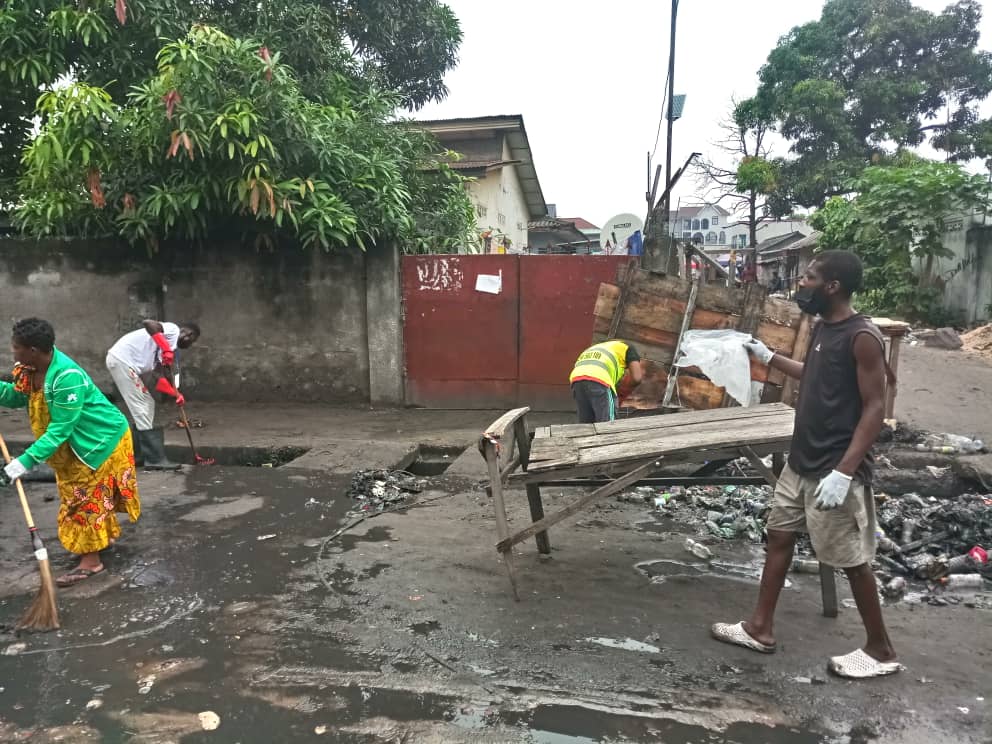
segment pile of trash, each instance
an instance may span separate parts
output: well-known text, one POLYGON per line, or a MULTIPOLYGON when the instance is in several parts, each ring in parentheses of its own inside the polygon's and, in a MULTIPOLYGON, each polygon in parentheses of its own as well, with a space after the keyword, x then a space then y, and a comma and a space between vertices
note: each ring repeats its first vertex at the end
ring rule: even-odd
POLYGON ((409 501, 412 497, 425 489, 427 482, 404 471, 376 470, 358 470, 353 477, 346 496, 357 502, 357 510, 362 513, 372 513, 381 512, 389 508, 409 501))
POLYGON ((968 493, 952 500, 924 499, 914 493, 900 498, 883 499, 877 506, 878 540, 877 562, 892 576, 886 586, 889 597, 898 596, 905 587, 905 581, 895 581, 899 576, 929 582, 931 588, 962 589, 966 588, 983 589, 985 579, 992 581, 992 567, 984 546, 992 546, 992 497, 968 493))

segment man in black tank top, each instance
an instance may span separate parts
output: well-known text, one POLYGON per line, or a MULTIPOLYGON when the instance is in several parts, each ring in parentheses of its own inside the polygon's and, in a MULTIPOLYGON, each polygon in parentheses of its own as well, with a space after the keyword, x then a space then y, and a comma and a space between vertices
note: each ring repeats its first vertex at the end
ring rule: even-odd
POLYGON ((809 532, 819 562, 845 570, 868 637, 862 649, 829 659, 828 669, 848 678, 871 678, 901 670, 884 624, 871 563, 874 559, 876 526, 871 486, 873 463, 870 451, 882 426, 886 370, 883 339, 877 327, 851 307, 851 294, 861 288, 863 268, 859 257, 847 251, 829 251, 816 256, 802 280, 795 298, 803 311, 819 317, 811 335, 804 364, 775 353, 755 339, 744 345, 759 361, 801 380, 794 432, 787 465, 779 479, 767 525, 767 554, 756 606, 749 619, 735 624, 717 623, 711 629, 715 638, 768 654, 775 650, 773 624, 775 607, 792 560, 797 532, 809 532))

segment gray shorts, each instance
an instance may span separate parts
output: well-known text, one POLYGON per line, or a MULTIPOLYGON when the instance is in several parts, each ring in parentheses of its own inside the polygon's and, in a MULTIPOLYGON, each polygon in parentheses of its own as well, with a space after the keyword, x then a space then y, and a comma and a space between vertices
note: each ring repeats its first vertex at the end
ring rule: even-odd
POLYGON ((786 465, 781 475, 774 493, 772 509, 766 527, 773 530, 809 533, 817 559, 823 563, 837 568, 847 568, 869 563, 874 559, 876 547, 876 520, 872 490, 859 481, 853 481, 850 492, 842 505, 836 509, 826 511, 816 510, 814 493, 819 481, 817 478, 800 476, 786 465))

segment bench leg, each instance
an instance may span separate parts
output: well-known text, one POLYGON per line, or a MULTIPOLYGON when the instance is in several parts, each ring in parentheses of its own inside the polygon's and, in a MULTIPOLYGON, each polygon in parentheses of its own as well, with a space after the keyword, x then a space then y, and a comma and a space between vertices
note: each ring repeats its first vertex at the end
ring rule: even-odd
MULTIPOLYGON (((544 518, 545 515, 540 490, 540 486, 535 484, 527 484, 526 489, 532 522, 536 522, 544 518)), ((551 547, 548 532, 544 531, 536 534, 535 539, 539 554, 551 554, 551 547)))
POLYGON ((834 618, 838 616, 838 608, 836 580, 834 568, 821 562, 819 566, 823 612, 824 617, 834 618))

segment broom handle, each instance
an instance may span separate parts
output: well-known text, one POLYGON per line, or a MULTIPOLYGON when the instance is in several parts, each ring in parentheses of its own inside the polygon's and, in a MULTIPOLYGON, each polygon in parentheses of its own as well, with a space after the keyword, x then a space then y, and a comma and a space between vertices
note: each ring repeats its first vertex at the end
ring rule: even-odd
MULTIPOLYGON (((184 405, 179 407, 181 417, 184 424, 184 428, 195 461, 198 455, 192 438, 188 418, 186 414, 184 405)), ((167 368, 173 383, 175 382, 175 374, 173 369, 171 366, 167 368)))
MULTIPOLYGON (((36 529, 28 502, 20 479, 19 478, 14 481, 16 486, 29 531, 34 534, 36 529)), ((2 451, 3 458, 5 463, 9 463, 11 459, 7 446, 1 434, 0 437, 0 451, 2 451)))

